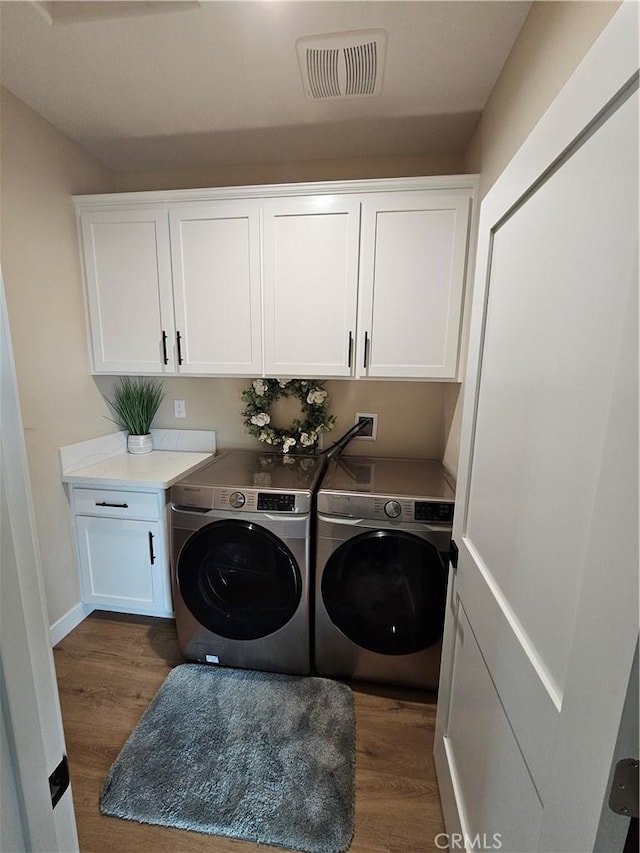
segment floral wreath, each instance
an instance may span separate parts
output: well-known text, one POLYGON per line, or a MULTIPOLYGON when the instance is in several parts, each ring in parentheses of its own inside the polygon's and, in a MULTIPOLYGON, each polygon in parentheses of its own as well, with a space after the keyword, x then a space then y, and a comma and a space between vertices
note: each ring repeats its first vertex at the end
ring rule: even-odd
POLYGON ((293 448, 296 453, 314 453, 320 434, 332 430, 336 418, 328 413, 328 396, 321 383, 308 380, 255 379, 242 393, 241 398, 246 405, 243 411, 244 423, 249 434, 265 444, 281 447, 283 453, 289 453, 293 448), (281 429, 271 424, 270 408, 280 397, 296 397, 301 403, 302 417, 294 419, 288 428, 281 429))

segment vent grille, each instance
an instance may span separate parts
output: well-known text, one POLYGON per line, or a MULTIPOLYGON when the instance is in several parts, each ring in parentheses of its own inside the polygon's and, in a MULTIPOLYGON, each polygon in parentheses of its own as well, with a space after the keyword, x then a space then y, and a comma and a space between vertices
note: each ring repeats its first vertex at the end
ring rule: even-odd
POLYGON ((306 37, 298 41, 296 46, 305 96, 311 100, 360 98, 378 95, 382 88, 382 74, 386 45, 386 34, 382 29, 356 32, 339 33, 316 37, 306 37))
POLYGON ((339 50, 327 50, 311 49, 306 52, 307 71, 310 89, 314 99, 333 97, 340 97, 341 93, 338 77, 339 50))
POLYGON ((365 96, 374 94, 377 75, 377 46, 375 41, 348 49, 344 51, 346 67, 346 95, 357 96, 365 96))

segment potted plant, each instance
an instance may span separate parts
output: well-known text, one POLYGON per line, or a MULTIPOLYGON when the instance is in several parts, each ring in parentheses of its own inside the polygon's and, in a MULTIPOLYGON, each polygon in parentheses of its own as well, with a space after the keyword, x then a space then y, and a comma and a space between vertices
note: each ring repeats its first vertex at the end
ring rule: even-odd
POLYGON ((152 421, 164 397, 162 385, 159 379, 139 377, 141 378, 122 377, 114 392, 113 399, 105 398, 115 413, 117 420, 113 420, 128 431, 127 447, 130 453, 149 453, 153 448, 150 430, 152 421))

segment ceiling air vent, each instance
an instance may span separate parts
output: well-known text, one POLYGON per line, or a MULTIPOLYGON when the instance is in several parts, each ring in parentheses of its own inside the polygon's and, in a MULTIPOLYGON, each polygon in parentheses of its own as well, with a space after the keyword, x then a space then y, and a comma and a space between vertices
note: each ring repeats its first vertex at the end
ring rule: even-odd
POLYGON ((299 39, 296 44, 298 59, 305 95, 309 100, 348 99, 375 96, 381 93, 387 33, 380 29, 365 30, 306 37, 299 39))

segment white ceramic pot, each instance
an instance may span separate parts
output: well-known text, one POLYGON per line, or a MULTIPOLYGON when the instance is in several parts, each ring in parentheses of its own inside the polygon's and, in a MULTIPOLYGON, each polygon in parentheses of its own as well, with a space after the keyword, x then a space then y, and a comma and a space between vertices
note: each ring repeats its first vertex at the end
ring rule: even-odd
POLYGON ((133 454, 142 454, 151 452, 153 448, 152 437, 150 433, 145 435, 135 435, 129 434, 127 440, 128 451, 133 454))

